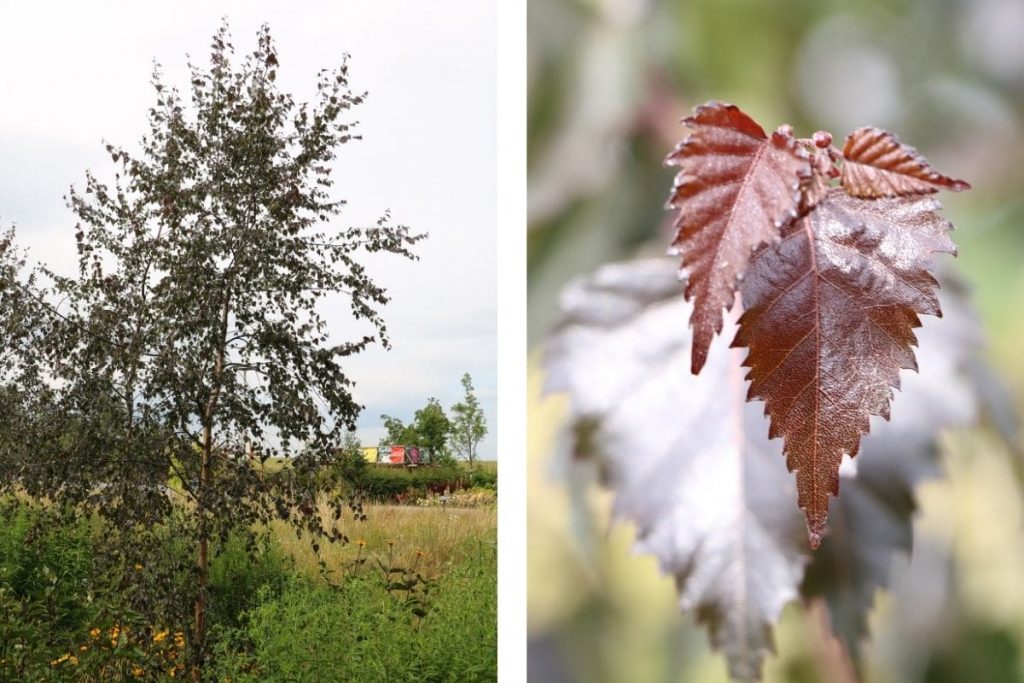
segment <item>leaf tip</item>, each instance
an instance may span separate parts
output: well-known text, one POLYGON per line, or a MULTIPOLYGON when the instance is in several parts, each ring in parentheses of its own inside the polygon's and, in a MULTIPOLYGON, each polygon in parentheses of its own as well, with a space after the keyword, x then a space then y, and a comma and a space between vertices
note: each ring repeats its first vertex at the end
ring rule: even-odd
POLYGON ((817 550, 820 546, 825 533, 826 523, 826 519, 813 519, 809 518, 807 523, 809 543, 812 550, 817 550))
POLYGON ((696 344, 692 348, 691 365, 691 373, 694 375, 698 375, 705 364, 707 358, 708 350, 706 345, 696 344))

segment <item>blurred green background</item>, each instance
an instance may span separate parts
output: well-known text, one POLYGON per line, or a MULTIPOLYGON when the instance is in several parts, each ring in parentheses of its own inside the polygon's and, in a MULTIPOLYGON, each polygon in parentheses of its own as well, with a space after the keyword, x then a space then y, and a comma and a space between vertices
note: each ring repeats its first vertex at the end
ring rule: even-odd
MULTIPOLYGON (((971 181, 971 192, 941 195, 960 250, 956 265, 971 287, 989 342, 983 353, 1012 398, 1004 416, 1021 416, 1024 406, 1024 176, 1024 2, 1020 0, 925 0, 841 2, 837 0, 699 0, 658 3, 639 0, 530 0, 529 5, 529 330, 531 346, 529 491, 528 495, 530 674, 535 681, 725 681, 725 662, 708 648, 706 633, 676 609, 673 581, 658 574, 653 558, 631 555, 632 528, 609 524, 610 495, 558 459, 565 397, 541 397, 543 338, 554 319, 558 292, 569 279, 611 261, 665 252, 672 217, 662 210, 673 176, 661 161, 686 130, 677 122, 696 105, 711 99, 734 102, 770 131, 783 121, 793 124, 799 137, 827 128, 840 146, 848 131, 865 124, 888 128, 926 155, 939 171, 971 181)), ((1024 681, 1024 504, 1020 444, 1007 444, 985 426, 943 436, 943 477, 920 486, 914 557, 894 559, 891 590, 877 595, 866 652, 866 681, 1024 681)), ((766 681, 850 681, 820 607, 788 606, 776 635, 777 655, 766 664, 766 681)))

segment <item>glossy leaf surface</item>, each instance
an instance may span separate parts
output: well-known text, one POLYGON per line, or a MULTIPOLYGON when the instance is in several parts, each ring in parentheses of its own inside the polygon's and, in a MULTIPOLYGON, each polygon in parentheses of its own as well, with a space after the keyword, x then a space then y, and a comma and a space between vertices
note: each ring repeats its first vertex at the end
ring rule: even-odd
POLYGON ((689 278, 684 296, 695 305, 689 320, 694 333, 691 369, 696 374, 704 364, 712 338, 722 329, 723 311, 732 308, 736 289, 746 270, 753 250, 777 237, 780 226, 795 216, 799 207, 801 179, 810 174, 809 157, 787 130, 779 130, 769 138, 759 125, 733 105, 714 102, 697 108, 694 114, 683 121, 695 131, 668 156, 666 164, 679 167, 667 207, 678 210, 673 251, 682 256, 682 265, 689 278))
POLYGON ((841 185, 852 196, 864 198, 899 196, 930 193, 943 189, 958 191, 971 189, 968 183, 938 173, 917 150, 900 142, 893 133, 873 127, 863 127, 853 132, 847 137, 843 151, 844 162, 841 169, 841 185))
POLYGON ((889 416, 889 406, 902 369, 917 369, 912 348, 920 314, 941 315, 935 278, 929 273, 933 253, 956 251, 946 233, 952 226, 934 212, 940 205, 930 198, 857 199, 833 188, 811 213, 790 225, 779 244, 763 248, 755 257, 743 289, 744 312, 734 344, 751 349, 744 363, 750 367, 750 399, 764 399, 771 422, 771 437, 783 437, 787 466, 797 474, 798 506, 805 511, 812 548, 818 546, 824 533, 830 496, 838 495, 840 463, 844 455, 855 456, 871 415, 889 416))
POLYGON ((875 420, 871 433, 863 439, 854 477, 842 477, 842 495, 831 505, 829 531, 818 551, 813 554, 801 592, 807 597, 822 596, 826 599, 834 632, 844 643, 855 664, 861 659, 861 641, 868 633, 868 617, 879 589, 888 588, 894 559, 900 553, 909 554, 913 544, 913 516, 917 508, 916 487, 922 481, 939 475, 938 438, 944 429, 972 425, 978 418, 985 381, 976 373, 977 354, 983 343, 975 317, 955 279, 942 279, 942 318, 926 318, 918 334, 921 372, 902 374, 899 401, 893 405, 891 421, 875 420))

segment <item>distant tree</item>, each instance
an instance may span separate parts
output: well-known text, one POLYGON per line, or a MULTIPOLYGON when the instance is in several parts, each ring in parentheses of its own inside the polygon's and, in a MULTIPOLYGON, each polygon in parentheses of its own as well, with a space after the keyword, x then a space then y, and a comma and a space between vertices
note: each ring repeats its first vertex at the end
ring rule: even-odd
POLYGON ((345 433, 341 450, 341 454, 348 458, 357 457, 362 459, 362 447, 361 442, 356 431, 351 430, 345 433))
MULTIPOLYGON (((180 480, 188 523, 181 531, 195 558, 190 657, 193 681, 203 677, 211 542, 280 517, 318 539, 345 540, 332 521, 320 518, 315 503, 326 488, 318 473, 361 410, 340 362, 376 341, 389 345, 380 309, 389 299, 357 260, 363 252, 388 252, 408 258, 420 237, 382 217, 375 225, 327 232, 315 228, 339 214, 345 202, 330 197, 332 164, 339 146, 357 138, 347 113, 365 97, 349 90, 347 64, 320 73, 314 102, 299 104, 275 87, 278 59, 268 28, 259 30, 257 48, 237 64, 226 25, 214 35, 209 70, 192 66, 188 100, 154 73, 156 100, 139 154, 107 145, 118 173, 112 187, 87 172, 84 194, 72 189, 68 202, 77 216, 78 276, 65 278, 52 273, 51 292, 8 276, 7 294, 34 291, 33 296, 14 295, 0 331, 18 344, 2 368, 10 387, 44 383, 46 392, 32 392, 41 409, 37 420, 23 420, 1 436, 0 458, 7 458, 10 481, 81 510, 95 510, 132 534, 158 523, 172 508, 166 485, 171 472, 180 480), (332 341, 317 307, 329 293, 347 296, 352 316, 372 330, 349 341, 332 341), (259 444, 259 457, 293 456, 283 473, 262 480, 243 456, 249 443, 259 444), (48 296, 62 305, 34 306, 48 296)), ((23 395, 8 390, 3 401, 30 408, 23 395)), ((0 276, 12 269, 9 257, 0 267, 0 276)), ((336 520, 344 502, 333 498, 336 520)), ((141 546, 124 544, 126 555, 141 546)))
POLYGON ((416 445, 427 449, 434 462, 443 462, 451 457, 447 447, 448 438, 452 425, 437 398, 431 397, 428 401, 427 405, 415 412, 413 423, 417 440, 416 445))
POLYGON ((452 406, 451 411, 452 416, 451 421, 450 442, 454 453, 458 456, 468 460, 471 468, 475 466, 478 445, 487 433, 487 426, 484 414, 475 395, 470 374, 465 372, 461 380, 464 391, 463 401, 452 406))
POLYGON ((406 424, 401 420, 385 414, 381 416, 386 432, 379 444, 381 448, 386 448, 392 445, 417 445, 419 441, 415 426, 411 424, 406 424))
POLYGON ((350 431, 345 434, 343 444, 336 458, 339 471, 343 479, 352 484, 358 484, 366 470, 367 463, 364 456, 360 439, 355 431, 350 431))

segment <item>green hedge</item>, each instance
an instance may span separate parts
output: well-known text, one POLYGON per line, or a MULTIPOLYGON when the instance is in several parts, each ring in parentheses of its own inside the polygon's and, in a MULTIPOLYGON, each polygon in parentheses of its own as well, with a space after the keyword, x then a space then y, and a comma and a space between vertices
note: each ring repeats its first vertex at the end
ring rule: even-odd
POLYGON ((470 471, 456 464, 445 466, 427 466, 411 468, 371 465, 359 470, 348 470, 341 475, 350 489, 371 499, 385 502, 410 501, 430 493, 441 493, 446 488, 453 491, 476 487, 497 489, 497 471, 481 469, 470 471))

